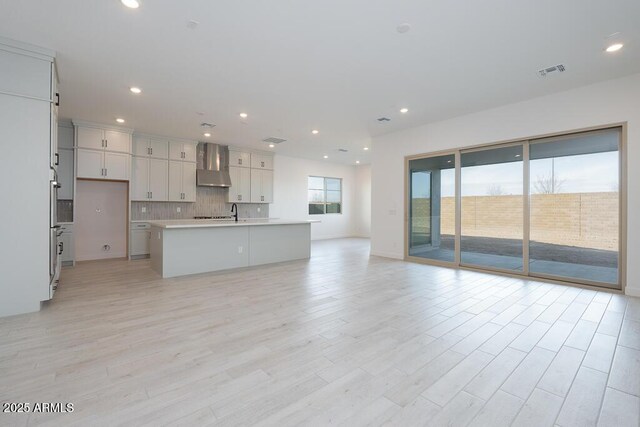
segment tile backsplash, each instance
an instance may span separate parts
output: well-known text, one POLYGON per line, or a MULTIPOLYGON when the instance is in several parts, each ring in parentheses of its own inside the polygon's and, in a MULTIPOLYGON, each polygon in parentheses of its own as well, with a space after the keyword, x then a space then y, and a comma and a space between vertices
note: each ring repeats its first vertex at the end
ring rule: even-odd
MULTIPOLYGON (((173 202, 131 202, 131 220, 158 220, 181 219, 191 219, 196 216, 218 216, 231 215, 231 204, 227 202, 227 197, 228 189, 216 187, 197 187, 195 203, 173 202), (144 206, 147 212, 142 212, 144 206), (180 208, 181 212, 177 212, 177 208, 180 208)), ((269 218, 269 204, 238 204, 240 218, 269 218)))
POLYGON ((73 200, 57 200, 57 223, 68 222, 73 222, 73 200))

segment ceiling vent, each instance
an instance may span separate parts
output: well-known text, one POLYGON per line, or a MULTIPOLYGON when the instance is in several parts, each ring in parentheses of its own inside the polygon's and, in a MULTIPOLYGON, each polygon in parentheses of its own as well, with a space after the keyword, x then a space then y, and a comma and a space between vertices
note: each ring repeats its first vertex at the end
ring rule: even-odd
POLYGON ((215 125, 210 123, 203 122, 200 126, 203 128, 205 128, 209 129, 215 127, 215 125))
POLYGON ((286 141, 285 139, 274 137, 270 137, 263 139, 263 141, 264 142, 275 144, 279 144, 286 141))
POLYGON ((338 151, 344 153, 348 152, 348 150, 343 148, 339 148, 338 151))
POLYGON ((385 117, 381 117, 377 119, 377 121, 382 123, 383 122, 388 122, 392 119, 385 117))
POLYGON ((561 64, 558 65, 542 69, 538 71, 539 76, 542 77, 547 77, 547 75, 554 73, 558 73, 566 71, 565 70, 565 66, 561 64))

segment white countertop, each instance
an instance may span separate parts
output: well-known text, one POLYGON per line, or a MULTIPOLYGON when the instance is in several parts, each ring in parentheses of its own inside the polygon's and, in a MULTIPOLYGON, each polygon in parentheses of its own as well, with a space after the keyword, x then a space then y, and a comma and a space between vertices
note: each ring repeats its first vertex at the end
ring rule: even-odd
POLYGON ((294 225, 315 223, 316 222, 321 222, 317 220, 294 220, 272 219, 239 219, 237 223, 233 219, 229 220, 198 220, 191 219, 187 220, 166 220, 160 221, 152 220, 144 221, 153 226, 166 229, 196 228, 223 227, 254 226, 283 225, 294 225))

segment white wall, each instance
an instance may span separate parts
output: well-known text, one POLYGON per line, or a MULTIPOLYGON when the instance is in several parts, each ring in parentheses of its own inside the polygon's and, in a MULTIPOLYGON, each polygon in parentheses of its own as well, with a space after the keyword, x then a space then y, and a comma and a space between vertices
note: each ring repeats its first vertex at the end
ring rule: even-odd
POLYGON ((640 74, 631 76, 534 99, 448 120, 434 123, 378 137, 373 139, 372 188, 372 254, 402 259, 403 255, 404 239, 404 156, 409 155, 528 137, 620 122, 628 122, 627 146, 628 160, 628 174, 627 293, 640 296, 640 263, 634 261, 640 259, 640 74))
POLYGON ((285 156, 276 155, 274 161, 274 202, 269 209, 269 217, 288 219, 320 220, 321 223, 311 224, 311 236, 313 240, 346 237, 350 237, 356 235, 355 224, 358 209, 356 198, 356 167, 324 161, 316 161, 285 156), (307 180, 309 175, 342 178, 343 192, 343 214, 315 215, 308 215, 307 180))
POLYGON ((360 237, 370 237, 371 229, 371 165, 362 165, 356 167, 356 213, 354 229, 355 236, 360 237))

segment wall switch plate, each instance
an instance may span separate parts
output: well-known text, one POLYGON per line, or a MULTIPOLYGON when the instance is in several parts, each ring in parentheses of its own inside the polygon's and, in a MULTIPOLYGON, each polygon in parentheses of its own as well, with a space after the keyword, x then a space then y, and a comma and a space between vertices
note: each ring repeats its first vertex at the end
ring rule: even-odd
POLYGON ((177 209, 176 209, 179 214, 181 211, 181 207, 177 207, 177 209))
POLYGON ((244 247, 240 246, 238 248, 238 253, 241 254, 243 253, 243 248, 244 247))
POLYGON ((146 207, 142 206, 144 207, 141 207, 141 211, 142 213, 146 213, 146 207))
POLYGON ((261 212, 261 208, 259 207, 257 207, 257 212, 260 213, 261 212))

